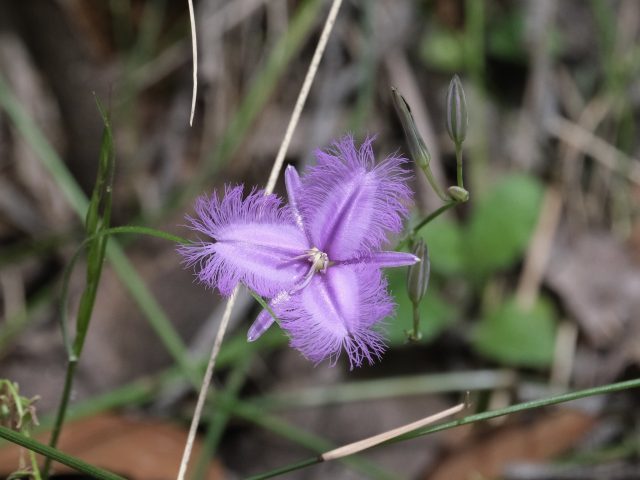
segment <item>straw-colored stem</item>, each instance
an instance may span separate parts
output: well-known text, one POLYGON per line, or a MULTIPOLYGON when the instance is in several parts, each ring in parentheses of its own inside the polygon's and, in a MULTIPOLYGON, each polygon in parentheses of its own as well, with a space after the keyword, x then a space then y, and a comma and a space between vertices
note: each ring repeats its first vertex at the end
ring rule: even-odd
MULTIPOLYGON (((333 2, 299 94, 283 140, 273 165, 270 176, 265 189, 265 195, 272 193, 281 170, 286 153, 316 73, 338 13, 342 0, 333 0, 333 2)), ((193 444, 210 384, 216 358, 226 331, 228 321, 238 293, 238 287, 236 287, 228 301, 214 344, 209 362, 201 388, 191 424, 177 479, 184 480, 191 454, 193 444)))
POLYGON ((326 452, 321 455, 322 461, 328 461, 340 458, 371 448, 384 442, 418 429, 423 428, 436 422, 460 412, 466 407, 464 402, 448 409, 403 426, 379 434, 326 452))
POLYGON ((192 0, 188 0, 189 17, 190 21, 192 45, 193 78, 193 83, 191 107, 189 125, 192 127, 195 111, 197 92, 198 61, 197 51, 197 47, 196 26, 193 2, 192 0))
POLYGON ((224 337, 239 288, 236 287, 228 300, 214 344, 199 394, 183 455, 178 476, 179 480, 184 479, 191 454, 197 430, 209 388, 216 360, 224 337))

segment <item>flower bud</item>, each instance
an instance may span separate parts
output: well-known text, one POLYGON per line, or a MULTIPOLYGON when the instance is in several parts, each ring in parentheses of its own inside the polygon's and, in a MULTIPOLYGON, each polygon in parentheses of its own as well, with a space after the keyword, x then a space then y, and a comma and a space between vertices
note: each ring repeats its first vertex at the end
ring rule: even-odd
POLYGON ((466 189, 456 186, 452 186, 447 189, 447 192, 452 199, 459 202, 464 202, 468 201, 469 197, 469 193, 466 189))
POLYGON ((446 103, 447 120, 446 127, 449 135, 456 145, 460 145, 466 138, 468 122, 468 117, 466 99, 459 76, 455 75, 450 83, 447 94, 446 103))
POLYGON ((412 252, 421 261, 408 267, 407 284, 407 290, 410 300, 414 305, 418 305, 426 293, 428 285, 430 273, 430 261, 427 246, 421 237, 416 244, 412 252))
POLYGON ((413 117, 408 104, 404 98, 395 87, 392 87, 392 96, 394 105, 401 122, 412 158, 419 166, 423 168, 429 165, 431 158, 430 152, 427 147, 418 131, 413 117))

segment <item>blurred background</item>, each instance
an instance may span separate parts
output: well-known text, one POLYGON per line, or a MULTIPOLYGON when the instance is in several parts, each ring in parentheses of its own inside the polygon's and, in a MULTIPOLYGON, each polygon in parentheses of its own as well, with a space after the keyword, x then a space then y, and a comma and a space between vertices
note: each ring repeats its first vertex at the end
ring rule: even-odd
MULTIPOLYGON (((464 86, 470 118, 464 156, 469 202, 450 211, 422 231, 431 255, 432 279, 422 306, 421 341, 406 342, 413 320, 402 268, 387 273, 398 306, 396 318, 387 321, 389 348, 381 363, 349 372, 347 361, 315 367, 287 346, 286 336, 275 328, 253 345, 245 342, 246 330, 260 308, 247 294, 240 296, 214 377, 215 393, 204 416, 193 478, 235 478, 262 472, 417 419, 457 403, 466 390, 472 391, 470 413, 638 376, 640 356, 640 171, 638 138, 640 105, 640 3, 634 0, 377 0, 345 0, 285 161, 302 168, 313 161, 313 150, 350 131, 358 140, 375 133, 377 156, 409 152, 389 94, 393 85, 405 96, 432 155, 432 168, 442 187, 455 184, 455 150, 445 131, 445 97, 450 78, 458 73, 464 86)), ((84 237, 82 198, 90 195, 96 176, 103 126, 94 95, 111 111, 116 153, 112 225, 146 225, 189 237, 184 220, 196 196, 235 182, 264 187, 330 4, 319 0, 195 0, 199 62, 199 89, 193 127, 189 127, 192 80, 191 40, 186 0, 22 1, 1 0, 0 9, 0 377, 19 383, 22 395, 35 397, 42 426, 49 424, 62 389, 67 360, 58 323, 63 271, 84 237)), ((191 378, 201 378, 224 305, 219 296, 197 284, 169 241, 139 236, 114 237, 127 256, 108 255, 74 388, 68 428, 60 448, 133 479, 174 478, 195 400, 191 378)), ((638 393, 628 391, 439 433, 293 473, 286 478, 560 479, 638 478, 638 393)), ((414 222, 441 205, 420 172, 416 171, 414 222)), ((73 313, 86 280, 80 264, 72 276, 68 302, 73 313)), ((17 470, 17 454, 0 449, 0 475, 17 470)))

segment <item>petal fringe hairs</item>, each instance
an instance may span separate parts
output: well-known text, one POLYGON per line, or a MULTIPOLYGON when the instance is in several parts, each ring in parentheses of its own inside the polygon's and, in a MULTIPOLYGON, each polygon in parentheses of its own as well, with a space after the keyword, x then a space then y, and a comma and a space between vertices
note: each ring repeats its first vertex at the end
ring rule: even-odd
MULTIPOLYGON (((410 174, 404 167, 407 159, 391 156, 376 165, 372 146, 373 138, 367 138, 358 149, 351 136, 345 136, 326 151, 316 150, 317 163, 301 177, 292 165, 285 170, 285 181, 288 199, 286 205, 278 196, 254 189, 243 199, 243 186, 227 187, 221 200, 216 194, 201 197, 196 201, 194 217, 187 217, 191 229, 207 237, 202 241, 178 248, 187 266, 194 267, 199 281, 227 296, 241 283, 270 300, 270 307, 289 336, 291 345, 313 362, 319 363, 326 359, 334 366, 343 349, 347 353, 351 368, 380 359, 385 347, 379 328, 384 318, 393 314, 394 304, 388 293, 382 268, 412 265, 420 260, 413 254, 381 250, 389 235, 401 232, 412 194, 407 184, 410 174)), ((273 316, 264 309, 247 332, 248 341, 255 341, 275 322, 273 316)))

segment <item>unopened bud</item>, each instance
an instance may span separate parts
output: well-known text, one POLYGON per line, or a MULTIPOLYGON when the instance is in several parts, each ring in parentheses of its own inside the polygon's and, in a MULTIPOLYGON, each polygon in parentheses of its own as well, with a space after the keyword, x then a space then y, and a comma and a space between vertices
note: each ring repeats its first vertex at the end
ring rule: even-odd
POLYGON ((452 199, 460 202, 464 202, 468 201, 469 197, 469 193, 466 189, 456 186, 452 186, 447 189, 447 192, 452 199))
POLYGON ((431 156, 427 147, 418 131, 413 117, 408 104, 404 98, 395 87, 391 87, 394 106, 401 122, 407 141, 412 159, 421 167, 426 167, 430 164, 431 156))
POLYGON ((410 300, 414 305, 418 305, 426 293, 428 285, 430 273, 430 261, 427 247, 423 239, 420 237, 413 250, 413 254, 421 261, 408 267, 407 284, 407 290, 410 300))
POLYGON ((451 81, 448 89, 446 101, 447 123, 446 122, 447 131, 451 139, 459 146, 466 138, 468 122, 466 99, 459 76, 455 75, 451 81))

